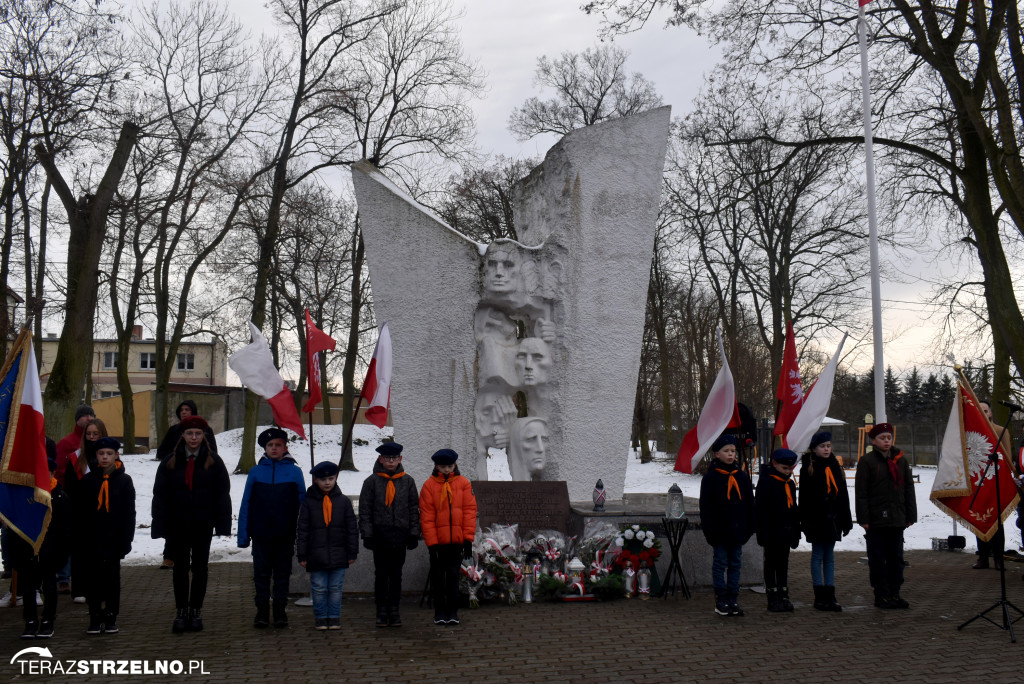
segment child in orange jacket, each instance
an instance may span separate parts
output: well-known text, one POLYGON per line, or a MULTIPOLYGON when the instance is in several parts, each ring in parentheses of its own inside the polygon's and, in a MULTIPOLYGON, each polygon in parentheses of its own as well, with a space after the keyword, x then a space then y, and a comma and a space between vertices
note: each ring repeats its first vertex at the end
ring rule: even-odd
POLYGON ((470 482, 459 473, 456 463, 459 454, 450 449, 440 449, 431 457, 436 466, 431 475, 423 485, 419 500, 421 529, 430 557, 430 578, 435 611, 434 625, 459 625, 458 602, 460 567, 462 558, 471 556, 477 518, 477 504, 470 482))

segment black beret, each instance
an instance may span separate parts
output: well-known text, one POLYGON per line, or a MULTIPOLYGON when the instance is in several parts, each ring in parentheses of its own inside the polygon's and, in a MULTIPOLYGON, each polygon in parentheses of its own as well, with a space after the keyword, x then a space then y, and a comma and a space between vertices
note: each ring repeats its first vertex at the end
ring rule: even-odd
POLYGON ((401 455, 404 446, 396 442, 384 442, 375 449, 377 453, 387 456, 390 455, 401 455))
POLYGON ((322 461, 314 466, 310 471, 310 474, 315 478, 329 477, 338 473, 339 469, 336 463, 329 461, 322 461))
POLYGON ((431 458, 436 465, 452 465, 457 461, 458 455, 454 450, 445 448, 437 451, 433 454, 431 458))
POLYGON ((287 446, 288 436, 284 430, 275 427, 271 427, 261 433, 258 437, 258 444, 261 448, 265 448, 268 442, 273 439, 284 439, 287 446))
POLYGON ((96 450, 105 449, 112 449, 119 452, 122 446, 118 440, 112 437, 103 437, 96 442, 96 450))
POLYGON ((787 449, 780 448, 775 450, 772 454, 772 460, 781 464, 791 466, 795 465, 799 457, 794 451, 787 449))
POLYGON ((723 434, 712 444, 711 449, 712 452, 717 452, 728 445, 736 446, 738 442, 736 436, 729 434, 723 434))
POLYGON ((831 442, 832 436, 830 432, 826 431, 822 431, 815 434, 810 441, 809 449, 812 450, 817 446, 826 442, 831 442))

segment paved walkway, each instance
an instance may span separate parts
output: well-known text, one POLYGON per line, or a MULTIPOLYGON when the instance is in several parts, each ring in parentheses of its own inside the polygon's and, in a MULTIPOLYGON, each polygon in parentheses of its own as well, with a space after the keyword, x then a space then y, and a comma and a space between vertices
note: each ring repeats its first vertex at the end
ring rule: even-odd
MULTIPOLYGON (((199 634, 172 635, 169 627, 174 613, 169 573, 146 567, 124 568, 120 635, 86 636, 87 609, 62 596, 54 640, 21 641, 20 609, 0 609, 0 681, 247 681, 416 683, 425 682, 677 682, 710 680, 722 682, 821 681, 850 682, 1020 682, 1024 677, 1024 620, 1016 625, 1018 644, 1011 644, 1007 633, 981 620, 958 632, 955 627, 999 599, 999 573, 971 570, 974 555, 923 551, 907 553, 911 564, 903 594, 912 604, 910 611, 883 611, 872 607, 866 566, 855 553, 837 554, 837 596, 846 609, 841 615, 813 611, 806 553, 791 556, 795 614, 768 614, 763 596, 744 590, 740 596, 747 617, 725 619, 713 613, 710 591, 696 591, 693 599, 626 600, 585 604, 536 604, 512 608, 495 605, 463 611, 461 627, 435 628, 431 612, 410 595, 403 605, 404 628, 374 629, 372 599, 346 596, 341 631, 314 632, 310 608, 289 607, 290 628, 253 630, 249 564, 214 564, 205 614, 207 629, 199 634), (12 655, 26 646, 46 646, 54 661, 119 659, 155 661, 200 661, 208 676, 78 675, 73 677, 32 675, 24 661, 48 659, 27 654, 11 664, 12 655)), ((1010 563, 1007 575, 1008 599, 1024 609, 1024 564, 1010 563)))

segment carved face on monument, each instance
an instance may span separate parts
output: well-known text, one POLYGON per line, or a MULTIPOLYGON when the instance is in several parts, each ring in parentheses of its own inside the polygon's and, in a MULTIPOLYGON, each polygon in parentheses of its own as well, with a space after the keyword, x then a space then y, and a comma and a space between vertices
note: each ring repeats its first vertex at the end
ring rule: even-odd
POLYGON ((498 448, 506 448, 508 443, 508 433, 512 422, 516 417, 517 411, 511 397, 499 391, 481 390, 478 394, 475 409, 475 424, 479 435, 486 446, 492 446, 498 448))
POLYGON ((530 476, 543 471, 547 461, 549 434, 546 421, 540 418, 530 417, 515 420, 510 437, 510 458, 515 460, 530 476))
POLYGON ((520 272, 520 257, 515 248, 509 245, 500 243, 492 243, 488 248, 485 259, 483 287, 488 294, 509 295, 515 292, 519 284, 520 272))
POLYGON ((547 383, 552 362, 549 344, 540 338, 525 338, 520 342, 515 361, 515 366, 517 378, 520 384, 528 387, 547 383))

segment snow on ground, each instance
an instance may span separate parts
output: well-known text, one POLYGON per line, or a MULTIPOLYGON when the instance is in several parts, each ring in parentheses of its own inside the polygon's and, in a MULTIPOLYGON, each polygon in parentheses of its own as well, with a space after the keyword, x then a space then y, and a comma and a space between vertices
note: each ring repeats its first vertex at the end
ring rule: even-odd
MULTIPOLYGON (((138 526, 132 552, 124 561, 128 564, 139 565, 160 563, 164 540, 153 540, 150 535, 152 491, 158 461, 154 460, 155 450, 147 454, 122 455, 126 471, 133 478, 137 498, 136 503, 138 526)), ((678 483, 686 497, 699 497, 700 476, 682 474, 671 469, 675 460, 660 452, 651 463, 641 464, 633 451, 624 456, 628 459, 625 492, 664 493, 674 483, 678 483)), ((922 481, 916 485, 919 521, 905 532, 906 549, 930 549, 933 537, 944 538, 953 533, 952 519, 928 500, 936 468, 920 465, 914 471, 922 481)), ((357 472, 340 472, 339 485, 346 494, 357 495, 377 456, 374 450, 391 432, 391 428, 379 429, 371 425, 356 425, 353 434, 355 441, 353 456, 357 472)), ((313 446, 316 461, 330 460, 337 461, 340 456, 343 427, 316 425, 313 446)), ((248 561, 251 557, 250 550, 237 548, 236 537, 214 537, 211 549, 211 561, 248 561)), ((217 434, 218 449, 230 473, 238 462, 241 452, 242 430, 238 429, 217 434)), ((307 485, 311 482, 308 472, 311 467, 309 442, 295 440, 290 443, 289 450, 305 473, 307 485)), ((509 480, 510 476, 503 452, 492 449, 489 470, 490 480, 509 480)), ((853 531, 835 546, 837 550, 865 551, 863 530, 855 524, 853 531)), ((231 494, 236 522, 246 479, 245 475, 231 475, 231 494)), ((1006 521, 1008 548, 1014 548, 1019 540, 1012 516, 1006 521)), ((803 540, 798 550, 810 550, 810 545, 803 540)), ((848 478, 847 483, 852 494, 853 480, 848 478)), ((969 539, 968 550, 974 545, 969 539)), ((960 526, 957 533, 965 534, 960 526)))

